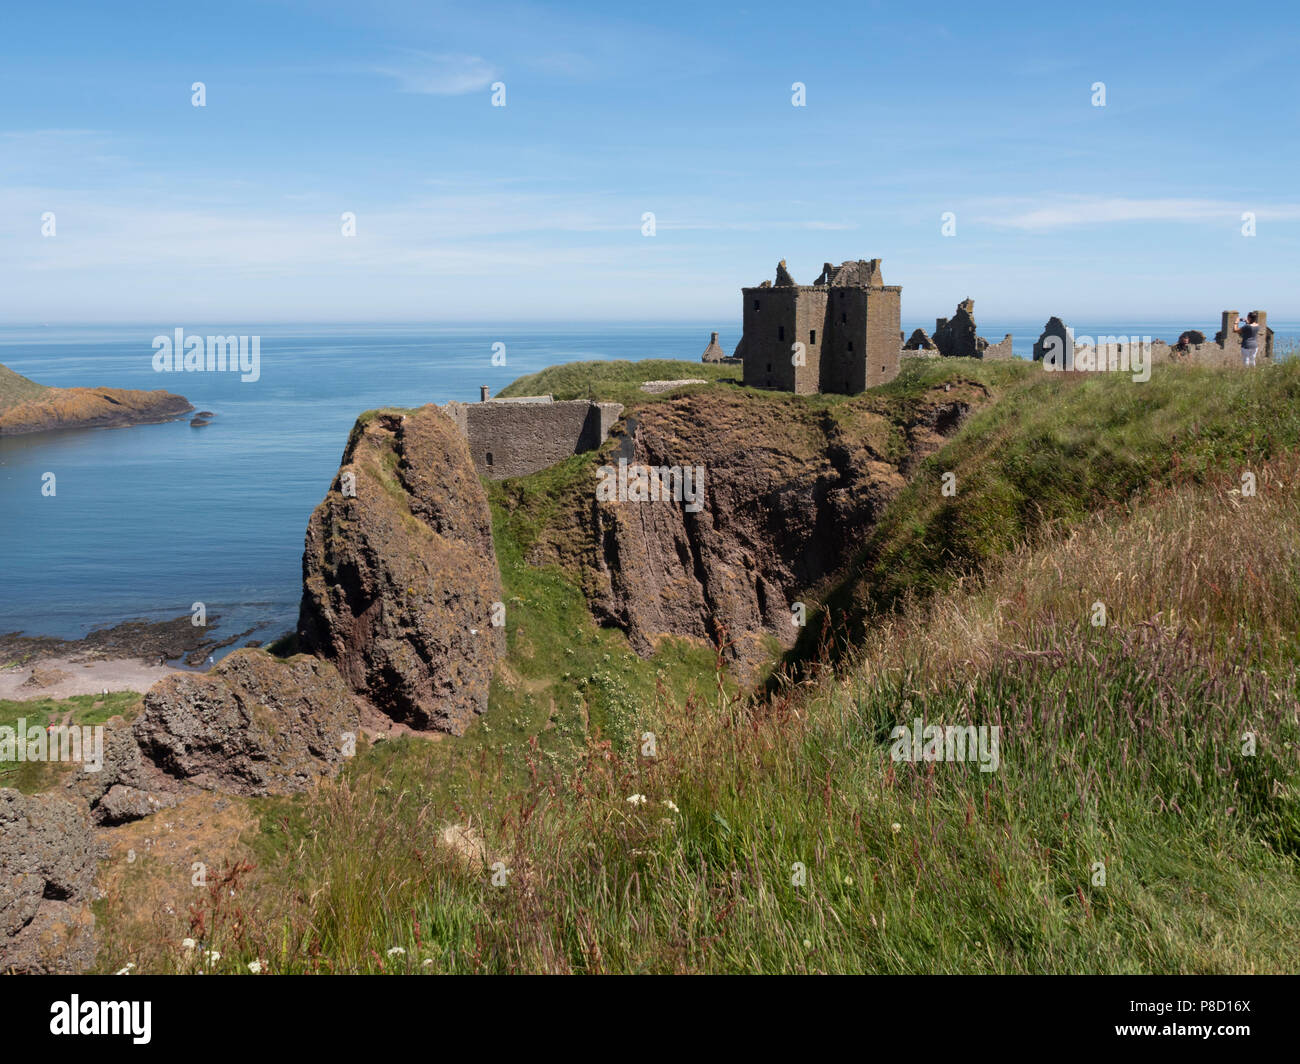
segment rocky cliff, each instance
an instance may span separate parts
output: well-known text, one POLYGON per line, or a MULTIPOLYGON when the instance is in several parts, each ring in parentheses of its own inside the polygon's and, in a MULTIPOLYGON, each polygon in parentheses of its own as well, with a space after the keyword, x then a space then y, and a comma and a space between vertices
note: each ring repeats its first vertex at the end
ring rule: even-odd
POLYGON ((939 448, 972 409, 989 398, 981 385, 958 382, 900 406, 871 395, 830 405, 718 392, 700 393, 644 407, 628 418, 618 449, 602 458, 609 464, 624 458, 631 467, 696 467, 703 470, 704 503, 696 513, 680 503, 596 501, 594 476, 566 518, 542 536, 532 553, 534 562, 556 561, 580 572, 594 613, 624 630, 639 653, 649 654, 663 635, 695 637, 723 647, 729 659, 750 668, 770 659, 772 641, 789 648, 798 633, 794 607, 851 560, 885 507, 903 487, 914 464, 939 448))
POLYGON ((300 648, 334 662, 350 687, 392 718, 417 729, 461 733, 472 718, 486 709, 493 668, 504 647, 503 629, 493 626, 493 604, 503 599, 493 547, 489 506, 463 438, 439 408, 429 406, 408 413, 381 412, 360 418, 348 441, 339 475, 309 522, 303 560, 303 593, 299 623, 300 648))

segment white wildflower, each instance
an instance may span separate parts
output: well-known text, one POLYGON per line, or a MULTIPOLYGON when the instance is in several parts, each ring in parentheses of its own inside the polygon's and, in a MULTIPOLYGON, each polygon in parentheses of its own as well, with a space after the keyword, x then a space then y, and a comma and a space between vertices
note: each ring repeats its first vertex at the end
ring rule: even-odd
POLYGON ((402 956, 406 955, 406 950, 399 946, 394 946, 386 951, 387 957, 402 956))
POLYGON ((634 794, 626 799, 628 803, 639 806, 646 804, 647 800, 646 796, 642 794, 634 794))
POLYGON ((116 972, 115 975, 128 975, 136 966, 134 962, 129 962, 126 966, 116 972))
POLYGON ((679 813, 680 810, 673 801, 666 799, 662 801, 662 805, 674 813, 679 813))
POLYGON ((263 963, 259 960, 255 960, 248 963, 247 967, 250 973, 254 975, 262 974, 263 968, 263 963))

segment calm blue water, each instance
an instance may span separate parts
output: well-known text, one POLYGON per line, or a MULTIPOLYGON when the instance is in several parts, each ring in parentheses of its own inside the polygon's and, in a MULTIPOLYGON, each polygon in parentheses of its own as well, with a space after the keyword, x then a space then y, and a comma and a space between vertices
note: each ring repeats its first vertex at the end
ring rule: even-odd
MULTIPOLYGON (((192 429, 186 421, 117 429, 77 430, 0 439, 0 629, 69 638, 131 618, 165 619, 188 613, 196 600, 223 618, 217 634, 229 635, 260 625, 255 638, 272 639, 296 625, 304 532, 309 516, 328 488, 355 417, 368 408, 478 399, 480 384, 497 391, 522 374, 567 361, 622 358, 699 358, 715 325, 705 322, 664 325, 426 326, 272 326, 183 323, 187 334, 244 334, 261 336, 261 379, 243 384, 235 373, 154 373, 152 337, 173 332, 175 322, 156 326, 0 327, 0 363, 43 384, 173 390, 216 416, 208 427, 192 429), (58 494, 51 499, 40 492, 44 472, 56 473, 58 494), (507 366, 491 365, 492 344, 505 343, 507 366)), ((981 333, 995 341, 1012 331, 1017 353, 1027 358, 1043 323, 998 324, 981 322, 981 333)), ((1172 340, 1188 323, 1075 326, 1078 333, 1140 333, 1172 340)), ((737 343, 738 327, 719 335, 727 352, 737 343)), ((1300 335, 1295 329, 1272 323, 1280 340, 1300 335)))

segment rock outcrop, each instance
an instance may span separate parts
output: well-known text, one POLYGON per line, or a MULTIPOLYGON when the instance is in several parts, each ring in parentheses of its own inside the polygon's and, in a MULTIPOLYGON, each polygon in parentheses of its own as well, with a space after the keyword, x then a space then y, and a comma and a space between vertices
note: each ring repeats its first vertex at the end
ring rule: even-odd
POLYGON ((110 388, 46 388, 38 394, 6 407, 0 406, 0 436, 25 434, 55 429, 109 427, 169 421, 194 409, 184 397, 162 390, 145 391, 110 388))
POLYGON ((333 662, 349 686, 389 716, 414 728, 462 733, 474 715, 485 711, 494 664, 504 650, 504 628, 493 627, 493 605, 503 598, 492 539, 490 509, 464 440, 450 419, 432 405, 407 413, 381 412, 361 418, 350 435, 339 476, 311 518, 306 537, 299 627, 300 647, 333 662))
POLYGON ((769 660, 773 642, 787 648, 795 641, 794 602, 849 562, 885 508, 907 482, 903 468, 939 448, 971 408, 988 398, 977 385, 959 384, 926 397, 900 426, 891 421, 884 401, 868 397, 838 406, 835 415, 797 401, 768 404, 760 416, 746 397, 703 392, 642 408, 629 422, 621 453, 604 457, 613 469, 622 458, 631 472, 637 467, 703 468, 703 497, 696 513, 682 501, 601 502, 592 493, 576 504, 573 525, 552 529, 529 560, 541 565, 553 559, 581 575, 595 616, 624 630, 638 653, 649 654, 663 635, 692 637, 726 648, 724 653, 744 670, 769 660))
POLYGON ((15 790, 0 789, 0 973, 76 973, 86 970, 95 959, 94 918, 90 906, 95 871, 96 847, 86 810, 83 804, 56 794, 25 795, 15 790))
MULTIPOLYGON (((206 674, 177 674, 160 681, 145 696, 144 709, 131 728, 143 758, 170 777, 216 791, 255 796, 293 793, 307 788, 323 776, 333 775, 348 755, 360 724, 359 708, 333 665, 301 654, 284 662, 260 650, 244 649, 232 653, 206 674)), ((105 794, 99 805, 110 804, 103 818, 108 822, 151 809, 147 790, 134 785, 136 778, 125 773, 123 779, 105 794)))

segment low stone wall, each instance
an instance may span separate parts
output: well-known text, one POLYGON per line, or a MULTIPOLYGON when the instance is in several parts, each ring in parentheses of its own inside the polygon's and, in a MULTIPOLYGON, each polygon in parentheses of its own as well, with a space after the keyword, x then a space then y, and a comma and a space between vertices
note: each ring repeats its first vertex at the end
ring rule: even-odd
POLYGON ((988 345, 981 356, 985 360, 1008 360, 1014 357, 1012 339, 1012 334, 1008 333, 1000 343, 988 345))
POLYGON ((492 400, 476 403, 450 402, 442 408, 466 440, 477 472, 482 478, 495 479, 526 475, 548 467, 570 456, 597 448, 608 436, 610 429, 622 414, 622 404, 582 400, 554 401, 546 396, 515 400, 492 400))

